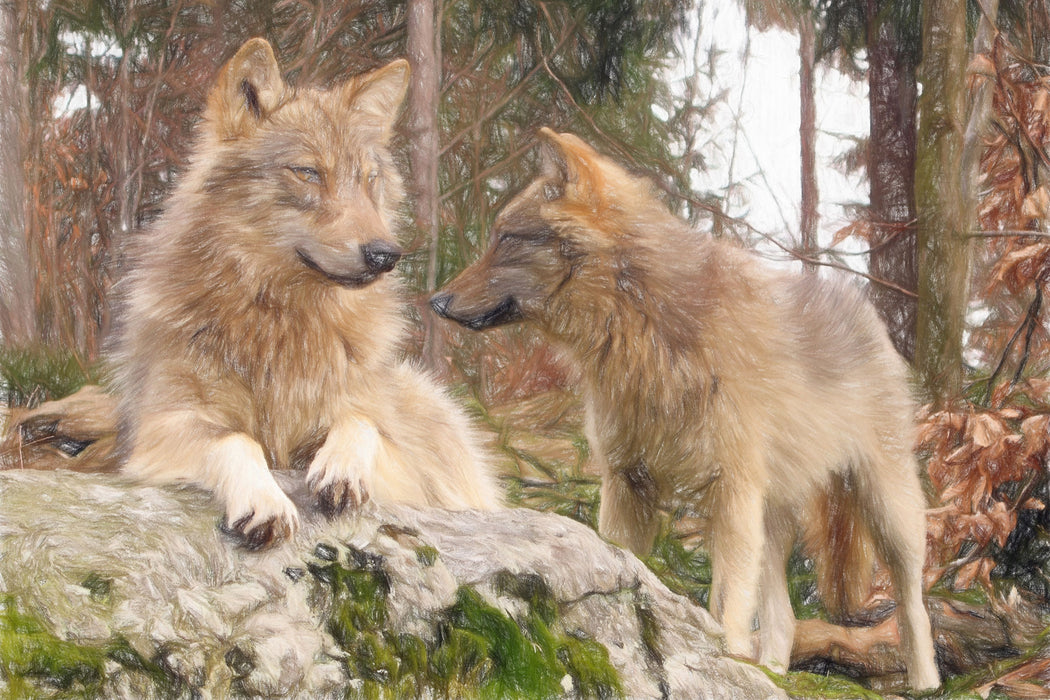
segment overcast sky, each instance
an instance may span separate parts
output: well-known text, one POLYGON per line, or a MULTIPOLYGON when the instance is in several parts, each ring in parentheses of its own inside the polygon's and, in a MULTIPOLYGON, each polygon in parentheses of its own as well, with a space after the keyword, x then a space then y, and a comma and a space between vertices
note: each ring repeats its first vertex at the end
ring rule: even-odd
MULTIPOLYGON (((697 183, 701 189, 724 193, 730 182, 740 183, 730 193, 728 214, 742 217, 759 230, 786 241, 785 229, 796 242, 798 238, 800 199, 799 84, 798 36, 783 31, 747 32, 742 11, 736 2, 708 0, 700 11, 701 48, 705 52, 713 45, 724 52, 718 63, 712 92, 729 88, 727 102, 719 107, 710 129, 719 149, 707 155, 709 169, 697 183), (738 118, 739 131, 733 126, 738 118)), ((868 133, 867 85, 853 81, 839 71, 821 66, 816 70, 819 186, 821 245, 827 245, 835 231, 849 222, 842 205, 867 201, 867 182, 856 175, 846 177, 830 166, 833 160, 868 133)), ((681 78, 693 62, 688 55, 671 76, 681 78)))

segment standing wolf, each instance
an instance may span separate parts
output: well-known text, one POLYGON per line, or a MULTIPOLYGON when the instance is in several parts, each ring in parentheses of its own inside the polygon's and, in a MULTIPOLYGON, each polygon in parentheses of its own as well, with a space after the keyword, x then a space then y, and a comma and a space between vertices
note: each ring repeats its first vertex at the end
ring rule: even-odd
MULTIPOLYGON (((890 570, 900 606, 902 636, 911 686, 924 689, 939 685, 930 626, 922 597, 924 550, 924 501, 911 448, 913 431, 905 368, 871 307, 851 288, 810 277, 769 270, 743 249, 697 234, 667 211, 645 182, 635 178, 573 136, 545 131, 544 173, 498 214, 489 251, 430 301, 438 313, 476 330, 524 318, 534 323, 566 354, 578 370, 587 411, 587 435, 602 475, 599 531, 641 555, 652 546, 660 506, 686 500, 708 512, 713 575, 710 606, 723 624, 730 653, 752 656, 751 625, 756 613, 759 621, 758 658, 764 664, 787 667, 795 627, 785 575, 787 557, 807 516, 846 514, 849 527, 821 533, 828 542, 856 539, 829 554, 864 554, 866 542, 855 537, 865 531, 890 570)), ((856 583, 871 579, 869 565, 835 573, 856 583)), ((829 517, 815 529, 833 527, 829 517)))
POLYGON ((408 65, 402 60, 328 90, 292 89, 284 83, 270 45, 257 38, 246 43, 221 72, 209 97, 194 157, 159 221, 136 241, 122 295, 120 321, 111 353, 121 421, 118 436, 126 473, 155 482, 190 481, 213 491, 225 507, 226 522, 252 549, 289 535, 299 523, 296 508, 270 475, 269 468, 307 468, 307 480, 324 510, 334 513, 370 497, 448 508, 494 508, 500 502, 493 477, 486 472, 478 438, 462 411, 425 375, 397 359, 403 333, 397 280, 388 274, 402 254, 391 231, 402 188, 387 145, 406 89, 408 65))

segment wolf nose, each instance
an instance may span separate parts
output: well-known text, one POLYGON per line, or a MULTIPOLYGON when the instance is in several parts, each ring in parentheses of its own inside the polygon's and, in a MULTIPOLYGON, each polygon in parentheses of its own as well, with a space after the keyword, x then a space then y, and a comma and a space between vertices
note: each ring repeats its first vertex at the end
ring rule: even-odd
POLYGON ((369 271, 377 274, 388 272, 393 269, 403 254, 402 249, 395 244, 384 241, 373 241, 361 246, 362 253, 365 264, 369 271))
POLYGON ((448 319, 449 309, 453 296, 451 293, 446 292, 435 294, 430 300, 430 305, 437 314, 448 319))

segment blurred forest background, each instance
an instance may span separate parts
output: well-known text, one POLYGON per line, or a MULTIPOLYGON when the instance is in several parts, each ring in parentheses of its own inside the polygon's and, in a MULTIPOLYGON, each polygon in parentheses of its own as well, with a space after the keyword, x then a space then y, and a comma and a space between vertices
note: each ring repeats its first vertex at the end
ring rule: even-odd
MULTIPOLYGON (((0 361, 8 405, 27 405, 63 395, 96 378, 104 335, 111 322, 108 292, 121 273, 121 249, 158 211, 192 148, 194 126, 217 68, 248 38, 261 35, 272 43, 291 83, 325 85, 407 54, 415 69, 399 146, 410 188, 404 235, 416 333, 408 351, 458 385, 497 433, 514 499, 593 523, 597 494, 567 377, 550 350, 525 327, 471 335, 422 312, 424 298, 479 254, 499 206, 531 177, 536 132, 541 125, 576 133, 656 183, 671 209, 713 234, 774 250, 784 265, 845 269, 865 283, 899 350, 912 362, 923 405, 919 445, 931 501, 927 585, 934 594, 974 601, 1009 621, 1027 616, 1039 630, 1050 606, 1050 434, 1050 343, 1043 301, 1050 263, 1050 5, 1022 0, 742 0, 747 23, 756 31, 775 27, 798 35, 800 62, 801 219, 791 231, 762 231, 726 214, 724 194, 697 189, 711 143, 710 113, 727 96, 704 91, 722 65, 739 57, 690 51, 700 10, 693 0, 257 0, 223 1, 4 0, 0 5, 0 361), (815 68, 823 62, 867 81, 871 135, 836 166, 866 174, 870 196, 849 225, 827 240, 818 235, 815 68), (672 85, 664 76, 688 54, 687 79, 672 85)), ((687 514, 679 513, 650 563, 671 585, 703 601, 708 578, 687 514)), ((1034 635, 1012 665, 985 671, 968 682, 981 693, 1044 698, 1050 672, 1045 636, 1034 635)), ((800 616, 810 606, 812 568, 802 559, 795 566, 800 616)))

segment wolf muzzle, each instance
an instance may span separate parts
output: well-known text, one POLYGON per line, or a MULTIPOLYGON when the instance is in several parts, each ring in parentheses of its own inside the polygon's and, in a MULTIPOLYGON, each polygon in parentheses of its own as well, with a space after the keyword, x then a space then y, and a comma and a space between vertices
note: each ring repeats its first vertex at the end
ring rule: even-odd
POLYGON ((320 261, 303 248, 297 247, 295 252, 302 263, 312 270, 319 273, 329 280, 344 287, 355 288, 366 286, 383 274, 391 271, 403 255, 402 249, 393 243, 380 240, 375 240, 359 246, 360 257, 358 262, 347 263, 339 259, 320 261))
POLYGON ((465 316, 456 312, 452 308, 454 297, 453 293, 443 292, 434 295, 430 300, 430 304, 434 311, 443 317, 454 321, 472 330, 476 331, 517 321, 522 319, 523 315, 517 301, 512 297, 507 297, 494 307, 472 316, 465 316))
POLYGON ((386 273, 392 270, 403 255, 402 249, 395 244, 384 241, 377 240, 362 245, 361 250, 365 264, 369 271, 378 274, 386 273))

